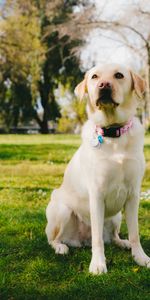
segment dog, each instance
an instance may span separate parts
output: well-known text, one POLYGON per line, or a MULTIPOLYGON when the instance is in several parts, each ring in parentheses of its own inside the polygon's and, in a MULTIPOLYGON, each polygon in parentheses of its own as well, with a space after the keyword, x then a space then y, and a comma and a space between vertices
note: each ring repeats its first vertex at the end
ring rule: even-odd
POLYGON ((104 251, 104 242, 113 242, 123 248, 131 248, 132 256, 138 265, 150 268, 150 259, 145 253, 140 242, 138 226, 138 212, 141 182, 144 174, 145 164, 143 151, 144 137, 144 132, 143 127, 137 117, 135 117, 138 104, 146 88, 146 82, 137 74, 123 66, 115 64, 96 66, 87 72, 82 82, 77 85, 75 93, 81 100, 87 96, 87 107, 88 119, 83 127, 82 134, 82 144, 75 154, 66 168, 62 185, 57 189, 52 192, 51 199, 46 210, 47 221, 46 232, 48 242, 57 254, 67 254, 69 249, 68 246, 79 247, 92 244, 92 256, 89 268, 90 273, 95 274, 99 274, 107 272, 106 261, 104 251), (121 212, 124 207, 125 215, 128 231, 129 240, 123 240, 119 236, 121 221, 121 212))

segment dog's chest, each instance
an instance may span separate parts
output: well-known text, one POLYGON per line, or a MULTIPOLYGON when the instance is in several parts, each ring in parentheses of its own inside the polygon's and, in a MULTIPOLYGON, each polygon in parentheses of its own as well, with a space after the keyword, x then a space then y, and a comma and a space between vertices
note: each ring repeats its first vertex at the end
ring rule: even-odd
POLYGON ((104 199, 105 205, 105 216, 107 217, 112 216, 119 212, 123 207, 124 206, 127 199, 128 195, 132 189, 132 185, 127 185, 126 182, 125 177, 120 172, 120 178, 117 179, 119 180, 115 180, 115 179, 108 183, 108 187, 107 190, 105 189, 104 199))
POLYGON ((106 156, 103 152, 100 156, 98 152, 93 155, 92 162, 91 171, 90 169, 91 175, 91 182, 94 181, 99 190, 100 194, 102 193, 104 195, 105 207, 105 212, 106 216, 110 216, 114 215, 120 211, 123 207, 128 197, 137 186, 138 178, 141 179, 142 175, 140 169, 141 165, 140 158, 136 157, 132 153, 128 153, 121 151, 112 151, 111 153, 109 152, 106 156))

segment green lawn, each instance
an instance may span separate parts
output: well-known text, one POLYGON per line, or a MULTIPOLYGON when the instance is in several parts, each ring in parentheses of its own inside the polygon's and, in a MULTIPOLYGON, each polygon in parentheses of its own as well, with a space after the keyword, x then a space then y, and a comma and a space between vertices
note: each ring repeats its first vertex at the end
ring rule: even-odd
MULTIPOLYGON (((0 299, 20 300, 27 299, 35 300, 46 299, 55 300, 60 299, 64 299, 119 300, 137 300, 135 299, 143 300, 150 299, 150 270, 137 266, 134 262, 131 257, 130 251, 122 250, 113 245, 106 246, 106 253, 108 273, 100 276, 95 276, 89 275, 88 270, 91 257, 91 251, 89 248, 75 249, 70 249, 68 256, 63 256, 55 255, 53 250, 48 246, 44 230, 46 224, 45 213, 45 209, 49 200, 51 191, 60 185, 65 167, 80 143, 80 139, 78 136, 66 135, 49 135, 45 136, 37 135, 26 136, 20 135, 0 135, 0 142, 0 227, 1 231, 0 238, 0 299)), ((141 240, 146 253, 150 255, 150 241, 149 237, 150 231, 150 201, 142 199, 140 207, 139 220, 140 226, 141 240)), ((145 138, 145 154, 147 162, 147 168, 143 182, 142 188, 143 192, 150 188, 150 135, 145 138)), ((122 228, 122 237, 127 236, 127 231, 124 222, 122 228)))

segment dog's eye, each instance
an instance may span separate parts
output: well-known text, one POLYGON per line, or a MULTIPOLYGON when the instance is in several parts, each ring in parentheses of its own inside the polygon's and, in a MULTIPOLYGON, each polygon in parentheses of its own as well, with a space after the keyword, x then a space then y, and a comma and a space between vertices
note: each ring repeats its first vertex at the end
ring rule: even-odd
POLYGON ((116 72, 114 76, 116 79, 120 79, 124 78, 124 75, 122 73, 118 72, 117 73, 116 72))
POLYGON ((98 77, 95 73, 92 77, 92 79, 98 78, 98 77))

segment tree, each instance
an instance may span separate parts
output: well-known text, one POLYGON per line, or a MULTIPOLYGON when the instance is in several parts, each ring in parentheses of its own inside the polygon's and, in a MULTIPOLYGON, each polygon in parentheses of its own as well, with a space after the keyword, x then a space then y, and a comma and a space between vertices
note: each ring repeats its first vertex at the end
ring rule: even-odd
MULTIPOLYGON (((6 115, 13 115, 15 127, 19 119, 19 107, 28 102, 30 109, 30 115, 35 118, 39 125, 42 133, 48 133, 48 119, 56 120, 60 116, 59 107, 55 100, 55 91, 60 81, 64 84, 71 82, 75 85, 76 79, 82 75, 79 69, 79 62, 72 51, 73 47, 78 44, 78 41, 71 40, 69 35, 59 35, 58 24, 64 24, 68 19, 72 11, 72 7, 76 1, 60 1, 58 0, 54 2, 50 1, 35 0, 23 2, 20 0, 7 0, 1 11, 1 16, 0 27, 1 31, 0 42, 0 51, 1 79, 3 83, 9 79, 11 82, 11 87, 8 92, 12 94, 9 98, 10 110, 12 113, 6 115), (40 93, 41 103, 44 111, 43 115, 43 119, 40 119, 35 108, 36 98, 40 93), (22 88, 28 98, 19 95, 22 88), (15 106, 15 114, 13 114, 14 110, 11 106, 15 106), (18 96, 23 98, 19 101, 18 96), (53 11, 48 9, 53 7, 53 11)), ((7 85, 3 90, 3 96, 1 93, 0 105, 4 104, 6 96, 4 92, 7 92, 7 85)), ((6 119, 7 124, 9 124, 7 117, 6 119)))
POLYGON ((35 102, 37 87, 37 81, 39 80, 41 71, 40 72, 44 57, 44 47, 41 43, 39 38, 40 36, 40 27, 37 12, 33 6, 30 6, 30 9, 21 11, 19 4, 19 1, 7 1, 1 10, 0 31, 0 64, 1 70, 0 83, 3 91, 0 94, 0 100, 1 114, 3 114, 3 118, 7 127, 11 125, 17 126, 19 118, 20 108, 24 114, 28 111, 27 107, 33 110, 31 96, 35 102), (9 80, 10 86, 6 85, 9 80), (4 108, 6 109, 7 113, 4 113, 4 108))
POLYGON ((46 58, 44 64, 43 64, 41 80, 39 82, 39 89, 41 97, 41 102, 44 110, 43 119, 41 122, 42 132, 47 133, 48 129, 47 121, 49 115, 55 121, 60 115, 59 108, 55 100, 55 91, 58 86, 60 82, 64 85, 68 84, 69 81, 72 89, 75 87, 76 82, 81 76, 81 72, 79 68, 79 61, 77 57, 73 54, 72 49, 77 46, 80 41, 76 40, 72 40, 69 35, 62 34, 61 36, 59 33, 59 28, 58 24, 64 26, 69 18, 72 11, 72 6, 75 1, 59 1, 59 0, 52 3, 52 1, 47 1, 43 2, 39 1, 35 1, 38 6, 41 13, 41 22, 42 40, 47 49, 45 56, 46 58))

